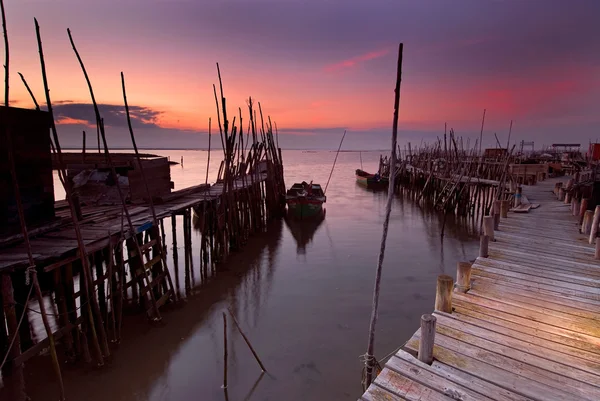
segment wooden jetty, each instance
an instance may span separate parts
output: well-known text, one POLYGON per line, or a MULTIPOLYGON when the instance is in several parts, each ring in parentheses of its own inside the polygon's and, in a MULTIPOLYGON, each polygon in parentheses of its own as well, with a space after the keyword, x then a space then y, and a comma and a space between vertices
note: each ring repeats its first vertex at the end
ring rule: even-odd
MULTIPOLYGON (((523 194, 541 207, 525 213, 512 213, 501 219, 497 230, 482 239, 481 255, 472 263, 458 263, 456 286, 451 276, 439 276, 437 285, 435 313, 422 316, 420 328, 397 353, 388 360, 385 367, 363 395, 360 400, 492 400, 505 401, 528 400, 600 400, 600 260, 600 246, 595 234, 580 234, 580 213, 587 209, 576 207, 578 200, 568 202, 559 187, 574 188, 573 180, 554 178, 523 189, 523 194)), ((600 206, 585 214, 596 217, 589 226, 598 228, 600 206)))

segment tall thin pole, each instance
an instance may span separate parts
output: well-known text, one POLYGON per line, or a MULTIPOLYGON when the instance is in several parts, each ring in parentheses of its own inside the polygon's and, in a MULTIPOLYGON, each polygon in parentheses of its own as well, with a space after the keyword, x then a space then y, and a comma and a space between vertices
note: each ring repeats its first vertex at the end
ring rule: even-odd
POLYGON ((328 186, 334 170, 337 159, 338 156, 343 142, 346 134, 346 130, 345 130, 338 148, 330 174, 325 188, 324 193, 326 193, 327 189, 328 186))
POLYGON ((484 109, 483 114, 481 128, 479 142, 479 152, 481 156, 482 150, 482 137, 484 126, 486 111, 486 109, 484 109))
POLYGON ((4 37, 5 53, 5 62, 4 66, 5 70, 5 106, 8 107, 9 105, 9 44, 7 32, 5 12, 4 5, 3 1, 0 0, 0 5, 2 21, 2 25, 4 37))
POLYGON ((402 65, 403 43, 400 43, 398 52, 397 73, 397 77, 395 91, 395 98, 393 122, 392 142, 391 151, 390 174, 385 219, 383 225, 383 230, 381 243, 376 272, 373 296, 372 313, 370 323, 367 353, 366 354, 366 378, 365 389, 371 384, 373 377, 375 329, 378 315, 379 297, 383 263, 392 204, 394 196, 394 191, 396 160, 396 152, 397 142, 400 89, 402 65))
POLYGON ((209 135, 208 142, 208 153, 207 168, 206 172, 205 185, 208 185, 208 180, 210 164, 211 143, 211 119, 209 116, 208 137, 209 135))
POLYGON ((510 144, 510 139, 512 130, 513 120, 511 120, 509 129, 507 145, 507 152, 510 144))
POLYGON ((359 151, 360 162, 361 166, 361 170, 363 170, 362 154, 362 153, 363 152, 359 151))

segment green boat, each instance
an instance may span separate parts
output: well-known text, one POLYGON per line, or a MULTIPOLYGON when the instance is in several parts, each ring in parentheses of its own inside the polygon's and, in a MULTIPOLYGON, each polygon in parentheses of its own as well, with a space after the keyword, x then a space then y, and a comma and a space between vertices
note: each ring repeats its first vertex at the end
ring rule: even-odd
POLYGON ((371 174, 364 171, 358 168, 355 173, 356 175, 356 179, 357 183, 369 189, 386 189, 389 184, 389 177, 379 175, 379 173, 375 174, 371 174))
POLYGON ((301 182, 303 183, 296 183, 286 192, 286 201, 288 208, 288 212, 293 218, 304 219, 313 217, 319 215, 323 210, 323 205, 326 201, 326 197, 320 185, 311 183, 301 182))

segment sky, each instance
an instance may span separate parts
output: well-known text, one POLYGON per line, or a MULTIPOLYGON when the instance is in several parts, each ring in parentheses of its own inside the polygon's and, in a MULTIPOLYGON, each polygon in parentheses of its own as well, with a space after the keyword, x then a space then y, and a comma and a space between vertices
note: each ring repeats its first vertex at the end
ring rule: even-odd
POLYGON ((473 143, 480 133, 483 112, 486 108, 483 146, 496 146, 494 132, 505 146, 511 120, 513 124, 511 141, 534 141, 537 148, 555 142, 587 142, 600 137, 600 0, 431 0, 413 1, 391 0, 239 0, 203 1, 169 0, 4 0, 10 45, 10 105, 29 108, 34 106, 17 73, 23 73, 40 104, 45 104, 33 18, 40 23, 50 89, 62 147, 81 147, 82 131, 95 140, 95 119, 86 83, 67 36, 69 27, 88 71, 106 127, 110 147, 129 147, 119 72, 124 71, 138 145, 148 148, 204 148, 208 142, 208 119, 217 117, 212 84, 218 84, 216 62, 220 67, 230 116, 243 112, 243 125, 248 122, 247 99, 251 96, 276 123, 282 148, 336 148, 345 130, 349 131, 343 149, 389 149, 392 125, 398 44, 404 43, 400 107, 399 144, 431 142, 443 136, 445 125, 473 143))

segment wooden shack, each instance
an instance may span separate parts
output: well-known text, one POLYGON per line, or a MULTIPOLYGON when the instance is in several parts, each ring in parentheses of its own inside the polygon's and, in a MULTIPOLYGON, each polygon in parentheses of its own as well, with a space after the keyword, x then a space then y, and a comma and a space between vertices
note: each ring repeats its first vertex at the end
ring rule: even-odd
POLYGON ((486 148, 484 151, 484 157, 487 158, 495 158, 493 159, 506 157, 506 156, 508 152, 506 148, 486 148))
MULTIPOLYGON (((81 202, 88 205, 96 204, 101 205, 119 204, 120 200, 115 184, 110 176, 110 165, 104 153, 69 152, 62 155, 62 159, 66 166, 68 176, 74 183, 74 188, 81 202)), ((118 176, 121 188, 126 200, 135 203, 147 201, 147 193, 139 163, 134 153, 111 153, 112 164, 118 176)), ((150 193, 153 198, 158 198, 170 193, 173 186, 170 176, 170 163, 167 157, 162 157, 151 154, 141 154, 140 161, 143 167, 150 193)), ((59 162, 55 157, 53 161, 54 168, 58 168, 59 162)))
POLYGON ((33 227, 55 219, 54 206, 54 193, 50 141, 50 115, 46 112, 27 109, 0 106, 0 237, 20 233, 20 225, 9 161, 7 133, 10 134, 17 178, 19 185, 27 225, 33 227))

